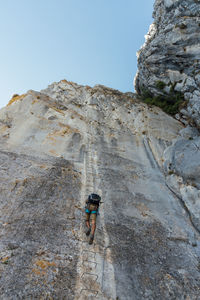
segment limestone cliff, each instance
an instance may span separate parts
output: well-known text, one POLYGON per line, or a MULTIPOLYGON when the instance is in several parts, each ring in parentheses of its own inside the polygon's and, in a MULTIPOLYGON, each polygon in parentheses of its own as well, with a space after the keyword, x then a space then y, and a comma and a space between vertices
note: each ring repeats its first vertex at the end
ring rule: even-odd
POLYGON ((170 106, 179 107, 179 114, 176 114, 176 118, 186 125, 190 124, 194 127, 188 127, 180 132, 181 138, 174 140, 171 146, 164 152, 165 160, 164 165, 165 174, 170 174, 166 178, 167 184, 177 196, 184 201, 184 205, 189 209, 191 218, 199 230, 200 228, 196 221, 199 217, 200 197, 199 192, 200 186, 199 177, 200 167, 199 163, 200 155, 200 139, 199 135, 200 123, 200 79, 199 75, 200 57, 200 2, 191 0, 184 1, 174 0, 156 0, 154 6, 154 10, 153 14, 154 20, 146 37, 146 41, 138 53, 138 72, 135 81, 135 86, 138 93, 148 102, 156 103, 160 106, 165 108, 165 100, 168 111, 170 106), (196 203, 191 211, 190 202, 196 203), (180 182, 184 182, 184 186, 180 187, 180 182))
POLYGON ((168 299, 198 299, 200 286, 200 244, 199 191, 200 187, 199 166, 196 162, 199 158, 198 132, 190 127, 184 128, 183 124, 166 114, 156 107, 149 107, 137 100, 137 96, 131 93, 124 93, 98 85, 94 87, 82 86, 63 80, 40 92, 29 91, 24 95, 14 97, 7 107, 0 110, 0 189, 1 193, 0 210, 0 299, 111 299, 115 300, 168 299), (90 192, 98 192, 103 198, 98 219, 94 245, 90 246, 84 232, 84 201, 90 192))
POLYGON ((176 92, 182 93, 187 103, 187 107, 181 109, 181 115, 190 122, 192 121, 200 128, 200 70, 200 1, 196 0, 156 0, 153 14, 154 22, 151 26, 144 45, 138 53, 138 74, 135 81, 135 86, 138 93, 141 94, 148 90, 153 95, 164 95, 176 92))

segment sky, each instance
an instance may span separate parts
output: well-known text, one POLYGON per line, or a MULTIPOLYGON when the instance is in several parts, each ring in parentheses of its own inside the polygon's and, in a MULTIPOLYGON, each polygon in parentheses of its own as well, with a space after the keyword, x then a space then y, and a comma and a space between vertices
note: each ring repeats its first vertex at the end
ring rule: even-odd
POLYGON ((97 84, 102 84, 112 88, 118 89, 123 92, 134 91, 133 80, 137 70, 137 62, 136 53, 145 41, 144 37, 147 32, 152 21, 153 4, 154 0, 35 0, 1 0, 0 17, 0 107, 5 106, 14 94, 21 94, 31 89, 38 91, 45 88, 51 83, 65 79, 79 84, 93 86, 97 84))

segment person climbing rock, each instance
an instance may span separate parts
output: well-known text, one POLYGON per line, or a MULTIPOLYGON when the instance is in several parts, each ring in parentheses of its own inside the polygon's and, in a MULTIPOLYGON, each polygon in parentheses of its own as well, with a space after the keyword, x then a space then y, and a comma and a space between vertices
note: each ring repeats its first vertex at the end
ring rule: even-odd
POLYGON ((89 243, 90 245, 93 243, 96 226, 96 220, 98 212, 99 206, 101 199, 101 197, 97 194, 90 194, 88 197, 88 199, 86 201, 85 213, 86 217, 86 227, 87 227, 86 231, 86 235, 88 236, 90 235, 89 243), (91 227, 90 224, 90 220, 91 222, 91 227), (91 232, 91 236, 90 234, 91 232))

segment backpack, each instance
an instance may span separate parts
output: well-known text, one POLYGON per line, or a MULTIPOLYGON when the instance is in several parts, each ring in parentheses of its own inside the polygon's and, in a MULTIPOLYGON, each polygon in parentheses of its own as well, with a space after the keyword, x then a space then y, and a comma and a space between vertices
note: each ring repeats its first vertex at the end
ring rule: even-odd
POLYGON ((101 197, 97 194, 93 194, 93 193, 89 195, 88 198, 88 203, 90 204, 94 204, 98 206, 98 208, 101 200, 101 197))

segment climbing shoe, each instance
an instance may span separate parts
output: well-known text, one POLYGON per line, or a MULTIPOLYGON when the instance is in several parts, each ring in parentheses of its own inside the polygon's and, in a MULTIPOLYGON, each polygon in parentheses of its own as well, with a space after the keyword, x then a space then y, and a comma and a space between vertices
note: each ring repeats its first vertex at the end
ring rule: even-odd
POLYGON ((90 245, 93 244, 94 236, 95 235, 91 235, 90 238, 89 243, 90 245))
POLYGON ((88 235, 89 237, 91 230, 91 228, 87 228, 86 233, 85 231, 87 237, 88 235))

